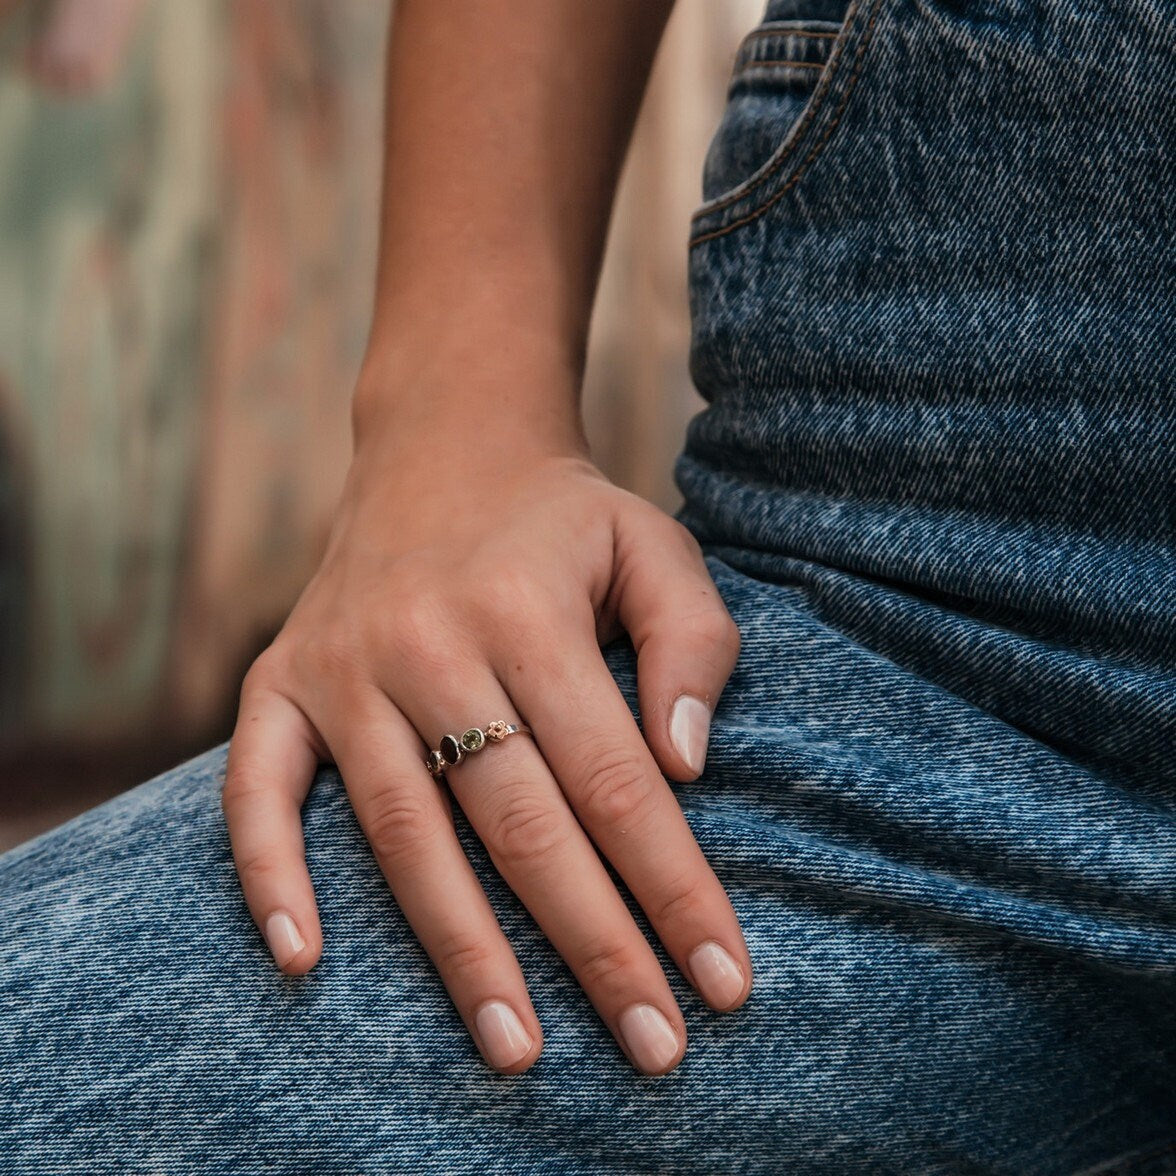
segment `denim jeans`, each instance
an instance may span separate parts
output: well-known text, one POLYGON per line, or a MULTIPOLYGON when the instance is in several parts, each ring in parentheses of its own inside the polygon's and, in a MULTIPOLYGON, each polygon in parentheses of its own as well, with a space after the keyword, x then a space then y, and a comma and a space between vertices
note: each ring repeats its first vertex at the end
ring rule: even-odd
MULTIPOLYGON (((547 1045, 531 1071, 511 1078, 489 1071, 382 879, 333 768, 322 767, 303 812, 306 846, 326 937, 320 965, 296 980, 276 971, 241 899, 219 806, 223 745, 0 857, 0 1172, 185 1172, 1133 1174, 1176 1172, 1176 590, 1171 230, 1175 11, 1167 0, 772 0, 736 59, 727 109, 710 145, 690 241, 691 372, 708 405, 691 422, 676 467, 681 511, 743 636, 742 654, 715 713, 706 772, 675 794, 738 912, 756 969, 752 998, 735 1014, 714 1014, 696 998, 616 874, 612 875, 666 968, 691 1032, 684 1062, 662 1078, 635 1073, 561 959, 499 876, 460 809, 456 828, 526 973, 547 1045)), ((637 722, 634 649, 624 637, 602 651, 637 722)))

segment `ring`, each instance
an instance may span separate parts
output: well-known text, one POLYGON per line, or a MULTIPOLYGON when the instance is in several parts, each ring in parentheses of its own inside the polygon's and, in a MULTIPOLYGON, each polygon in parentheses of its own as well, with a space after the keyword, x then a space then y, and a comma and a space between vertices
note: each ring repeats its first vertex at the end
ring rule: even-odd
POLYGON ((448 734, 441 739, 439 747, 431 752, 425 763, 432 776, 438 780, 444 779, 446 768, 460 763, 467 755, 479 751, 489 743, 499 743, 509 735, 516 733, 533 734, 527 726, 498 720, 487 724, 485 728, 470 727, 460 737, 448 734))

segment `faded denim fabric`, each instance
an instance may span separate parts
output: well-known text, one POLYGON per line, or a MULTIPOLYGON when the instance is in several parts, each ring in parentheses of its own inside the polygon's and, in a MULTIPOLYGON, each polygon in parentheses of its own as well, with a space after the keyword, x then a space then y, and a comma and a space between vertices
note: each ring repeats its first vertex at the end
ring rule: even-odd
MULTIPOLYGON (((222 746, 0 857, 0 1172, 31 1173, 844 1173, 1132 1176, 1176 1172, 1176 496, 1172 343, 1176 7, 1161 0, 773 0, 736 60, 727 112, 710 145, 690 247, 693 374, 709 406, 692 421, 676 467, 682 510, 744 639, 740 660, 719 703, 704 776, 674 790, 740 917, 757 972, 750 1001, 735 1014, 714 1014, 695 997, 626 890, 621 890, 666 968, 691 1033, 682 1065, 659 1079, 634 1072, 564 964, 496 871, 459 809, 456 827, 523 966, 545 1034, 545 1052, 529 1073, 508 1078, 488 1070, 382 879, 333 769, 322 768, 304 811, 305 841, 326 935, 322 962, 303 979, 278 974, 240 896, 219 806, 222 746)), ((622 638, 603 652, 638 719, 633 648, 622 638)))

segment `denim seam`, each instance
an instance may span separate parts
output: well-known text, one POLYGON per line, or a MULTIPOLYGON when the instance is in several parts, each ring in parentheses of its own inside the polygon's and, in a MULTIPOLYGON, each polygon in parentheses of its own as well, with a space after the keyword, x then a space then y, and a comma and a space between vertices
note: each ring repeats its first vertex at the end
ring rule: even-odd
MULTIPOLYGON (((811 97, 807 108, 793 131, 793 144, 798 143, 810 123, 819 111, 825 94, 837 73, 837 68, 844 45, 844 40, 841 45, 834 47, 829 57, 822 65, 828 70, 811 97)), ((713 206, 708 206, 704 212, 696 212, 692 217, 692 221, 699 220, 723 210, 757 189, 781 168, 793 154, 795 150, 789 149, 782 154, 762 176, 752 182, 743 183, 713 206)), ((840 31, 830 34, 834 39, 843 37, 859 6, 871 0, 852 0, 840 31)), ((778 29, 763 29, 761 38, 770 36, 780 39, 812 36, 799 28, 795 32, 778 29)), ((750 40, 750 35, 741 46, 737 60, 750 40)), ((874 13, 876 17, 879 0, 873 0, 875 6, 874 13)), ((822 32, 820 36, 830 36, 822 32)))
POLYGON ((803 29, 793 29, 777 26, 758 29, 748 34, 744 41, 745 45, 753 40, 774 37, 788 37, 792 36, 831 39, 837 38, 841 33, 828 31, 807 31, 803 29))
MULTIPOLYGON (((825 76, 821 79, 792 135, 794 147, 799 143, 808 126, 819 112, 825 94, 834 81, 844 42, 839 46, 835 46, 829 58, 824 64, 827 69, 825 76)), ((792 148, 783 152, 767 171, 755 181, 738 187, 715 205, 707 208, 704 212, 694 214, 692 221, 701 219, 722 211, 754 191, 779 171, 795 152, 792 148)), ((856 12, 858 5, 870 0, 852 0, 842 30, 833 36, 841 36, 856 12)), ((878 10, 879 0, 873 0, 875 5, 874 16, 878 10)), ((777 29, 772 35, 779 37, 781 33, 777 29)))
POLYGON ((809 62, 785 60, 774 60, 768 59, 748 62, 740 70, 740 74, 751 69, 775 66, 786 66, 800 68, 822 69, 826 67, 827 62, 809 62))
MULTIPOLYGON (((881 0, 873 0, 873 10, 857 48, 854 69, 834 116, 819 139, 785 184, 756 209, 727 225, 698 235, 690 240, 689 248, 729 233, 760 217, 794 186, 825 147, 839 123, 854 91, 865 60, 865 52, 871 40, 877 17, 881 9, 881 0)), ((828 70, 813 95, 808 108, 795 131, 794 145, 799 143, 808 125, 822 110, 822 99, 837 74, 841 45, 826 63, 828 70)), ((731 194, 726 200, 697 214, 692 220, 702 220, 737 202, 760 187, 783 168, 795 152, 786 150, 761 177, 747 188, 731 194)), ((854 4, 867 2, 867 0, 853 0, 854 4)))

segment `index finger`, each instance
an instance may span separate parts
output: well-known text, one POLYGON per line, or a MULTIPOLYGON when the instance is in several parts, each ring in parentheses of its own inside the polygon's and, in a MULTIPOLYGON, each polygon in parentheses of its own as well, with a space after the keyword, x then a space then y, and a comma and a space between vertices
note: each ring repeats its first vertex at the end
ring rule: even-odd
POLYGON ((303 975, 319 960, 322 948, 322 931, 306 858, 300 811, 317 769, 316 733, 299 707, 280 693, 252 684, 247 676, 229 749, 222 802, 236 868, 246 903, 280 970, 290 975, 303 975))

